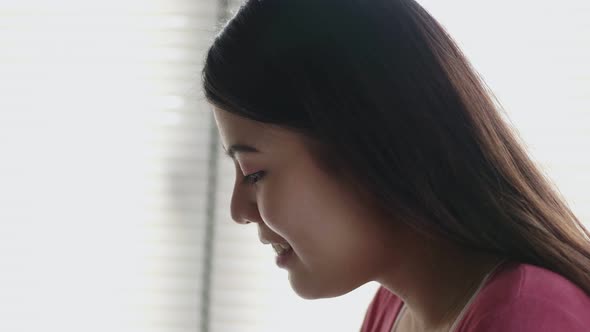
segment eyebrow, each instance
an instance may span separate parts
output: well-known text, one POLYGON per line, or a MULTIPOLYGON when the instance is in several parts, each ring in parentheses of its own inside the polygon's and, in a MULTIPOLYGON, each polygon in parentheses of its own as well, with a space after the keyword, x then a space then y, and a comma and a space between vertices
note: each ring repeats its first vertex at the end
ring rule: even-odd
POLYGON ((230 146, 230 148, 226 150, 225 147, 224 150, 226 151, 226 155, 233 159, 235 158, 235 153, 239 152, 244 153, 259 153, 260 151, 254 147, 248 145, 242 144, 235 144, 230 146))

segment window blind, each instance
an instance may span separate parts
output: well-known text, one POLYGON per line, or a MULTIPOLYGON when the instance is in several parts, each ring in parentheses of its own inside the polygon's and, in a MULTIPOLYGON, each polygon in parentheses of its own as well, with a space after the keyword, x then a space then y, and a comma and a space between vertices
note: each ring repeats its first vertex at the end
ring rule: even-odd
POLYGON ((0 263, 0 318, 0 331, 100 331, 177 332, 200 331, 202 327, 205 236, 210 168, 209 155, 211 117, 200 92, 200 72, 204 54, 217 28, 219 2, 215 0, 32 1, 0 1, 0 263))

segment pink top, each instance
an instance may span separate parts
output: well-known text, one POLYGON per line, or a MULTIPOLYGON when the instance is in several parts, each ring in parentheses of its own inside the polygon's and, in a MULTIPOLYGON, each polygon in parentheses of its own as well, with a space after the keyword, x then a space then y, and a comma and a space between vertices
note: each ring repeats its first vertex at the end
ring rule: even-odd
MULTIPOLYGON (((537 266, 515 262, 504 262, 499 266, 485 279, 477 292, 455 323, 454 332, 553 332, 557 331, 578 332, 590 332, 590 296, 572 282, 560 275, 549 270, 537 266)), ((403 304, 401 299, 381 286, 368 308, 360 332, 390 332, 403 304)))

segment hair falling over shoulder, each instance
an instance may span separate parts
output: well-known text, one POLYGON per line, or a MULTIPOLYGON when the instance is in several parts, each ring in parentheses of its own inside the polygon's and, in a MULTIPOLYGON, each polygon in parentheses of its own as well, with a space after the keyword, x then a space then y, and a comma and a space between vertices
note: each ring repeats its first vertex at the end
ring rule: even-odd
POLYGON ((280 126, 303 133, 323 147, 321 158, 330 164, 329 170, 343 164, 348 173, 363 174, 362 178, 355 178, 381 205, 418 230, 447 237, 470 250, 480 251, 547 268, 566 277, 590 294, 590 234, 567 205, 566 201, 530 157, 516 132, 502 116, 505 112, 445 29, 423 8, 413 0, 252 0, 246 2, 218 34, 208 52, 202 74, 203 86, 208 101, 218 107, 250 119, 280 126))

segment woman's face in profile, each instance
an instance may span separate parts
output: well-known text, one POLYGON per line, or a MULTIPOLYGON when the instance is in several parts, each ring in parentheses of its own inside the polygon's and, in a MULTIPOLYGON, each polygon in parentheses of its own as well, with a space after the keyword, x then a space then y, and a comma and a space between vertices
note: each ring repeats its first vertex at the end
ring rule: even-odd
POLYGON ((391 247, 396 237, 404 237, 400 234, 392 236, 391 227, 384 227, 385 223, 377 213, 377 209, 353 191, 341 180, 321 169, 304 144, 305 140, 294 132, 274 126, 250 120, 216 108, 214 113, 223 146, 228 152, 235 145, 249 146, 259 152, 236 150, 233 156, 235 167, 235 179, 230 207, 232 219, 240 224, 250 222, 257 225, 261 241, 289 245, 292 249, 280 265, 288 271, 291 287, 303 298, 322 298, 342 295, 378 277, 384 266, 396 266, 391 256, 391 247), (249 181, 244 182, 244 176, 253 175, 249 181))

